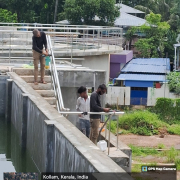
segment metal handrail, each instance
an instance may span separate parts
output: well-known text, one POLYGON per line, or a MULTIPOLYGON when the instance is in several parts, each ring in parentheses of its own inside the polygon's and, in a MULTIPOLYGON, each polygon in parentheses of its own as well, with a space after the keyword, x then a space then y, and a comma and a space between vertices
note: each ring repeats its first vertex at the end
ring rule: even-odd
POLYGON ((49 35, 45 36, 47 37, 47 41, 52 57, 51 55, 50 69, 52 78, 52 82, 55 93, 57 104, 58 112, 60 112, 64 110, 64 111, 68 111, 69 110, 68 108, 64 108, 64 106, 61 90, 58 76, 57 71, 55 59, 52 46, 51 39, 49 35))

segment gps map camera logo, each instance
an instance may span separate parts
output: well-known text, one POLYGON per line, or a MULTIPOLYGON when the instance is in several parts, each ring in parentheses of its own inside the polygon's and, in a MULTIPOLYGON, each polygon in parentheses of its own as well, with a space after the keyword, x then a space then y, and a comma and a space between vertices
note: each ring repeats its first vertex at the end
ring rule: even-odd
POLYGON ((142 172, 147 172, 147 166, 142 166, 142 172))

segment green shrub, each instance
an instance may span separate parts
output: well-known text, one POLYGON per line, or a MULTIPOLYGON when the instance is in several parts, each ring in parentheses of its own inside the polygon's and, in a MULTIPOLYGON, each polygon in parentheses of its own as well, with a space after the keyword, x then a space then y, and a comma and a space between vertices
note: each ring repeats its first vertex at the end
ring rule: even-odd
POLYGON ((180 110, 180 99, 163 98, 157 98, 157 99, 156 103, 154 107, 149 109, 149 111, 156 113, 161 120, 171 125, 171 124, 176 123, 180 123, 180 118, 179 114, 180 110))
POLYGON ((165 147, 165 145, 161 143, 157 145, 159 146, 156 148, 160 149, 164 149, 165 147))
POLYGON ((174 124, 168 127, 168 132, 169 134, 173 134, 180 135, 180 125, 178 124, 174 124))
POLYGON ((160 121, 157 115, 146 110, 137 110, 130 113, 128 113, 119 118, 119 127, 123 129, 127 130, 135 134, 144 135, 149 135, 158 134, 158 129, 161 127, 167 128, 168 126, 169 125, 165 123, 161 121, 160 121))

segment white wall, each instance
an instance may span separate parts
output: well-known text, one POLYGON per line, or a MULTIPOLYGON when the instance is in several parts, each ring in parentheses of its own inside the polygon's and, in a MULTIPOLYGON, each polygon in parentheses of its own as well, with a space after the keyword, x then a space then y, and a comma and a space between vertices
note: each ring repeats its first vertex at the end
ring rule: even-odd
MULTIPOLYGON (((110 70, 110 58, 109 54, 105 54, 105 55, 87 56, 85 56, 83 61, 82 62, 82 66, 86 67, 90 67, 88 68, 98 70, 102 70, 106 71, 106 84, 110 83, 109 82, 110 70)), ((104 83, 103 81, 102 83, 104 83)))
POLYGON ((161 98, 162 97, 175 99, 176 98, 180 98, 180 96, 173 94, 175 93, 170 93, 169 90, 168 84, 165 85, 164 83, 161 88, 155 89, 157 88, 148 88, 148 93, 147 106, 154 106, 156 104, 156 100, 157 98, 161 98))
POLYGON ((117 104, 118 101, 118 105, 130 105, 130 87, 123 87, 109 86, 108 88, 108 92, 106 96, 106 103, 111 104, 109 105, 117 104), (124 100, 124 94, 125 96, 125 103, 124 100))
MULTIPOLYGON (((117 104, 118 101, 118 105, 130 105, 130 87, 123 87, 109 86, 108 88, 108 92, 106 96, 106 103, 110 104, 111 105, 117 104), (124 100, 124 93, 125 95, 125 103, 124 100)), ((161 88, 155 89, 157 88, 148 88, 148 95, 147 102, 147 106, 154 106, 156 102, 156 99, 162 97, 175 99, 176 98, 180 98, 180 96, 173 94, 175 93, 170 93, 169 90, 168 84, 164 85, 164 83, 161 88)))

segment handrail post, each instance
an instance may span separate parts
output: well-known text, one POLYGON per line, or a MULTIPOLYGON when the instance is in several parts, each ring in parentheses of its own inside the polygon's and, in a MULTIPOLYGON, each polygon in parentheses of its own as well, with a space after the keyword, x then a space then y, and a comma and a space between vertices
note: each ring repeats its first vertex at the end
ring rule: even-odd
POLYGON ((118 142, 119 130, 119 116, 117 116, 117 151, 118 149, 118 142))
POLYGON ((108 142, 108 156, 110 152, 110 135, 111 129, 110 131, 111 125, 111 119, 110 117, 109 124, 109 129, 108 142))

